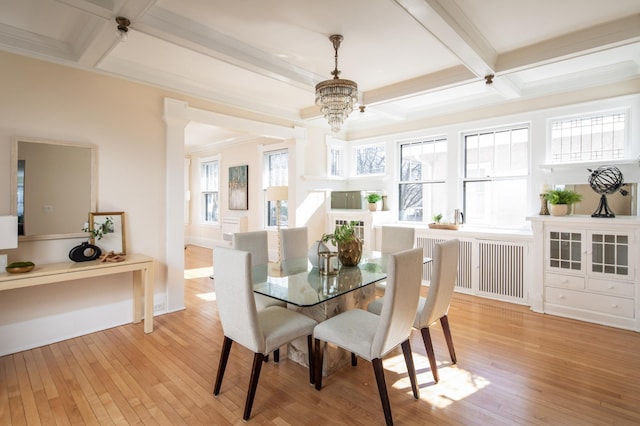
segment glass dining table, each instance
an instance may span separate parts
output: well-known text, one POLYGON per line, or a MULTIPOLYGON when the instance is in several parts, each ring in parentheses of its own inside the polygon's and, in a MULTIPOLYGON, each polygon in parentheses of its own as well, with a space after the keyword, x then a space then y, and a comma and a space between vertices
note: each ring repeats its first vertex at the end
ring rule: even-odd
POLYGON ((341 266, 336 275, 322 275, 317 267, 313 267, 307 257, 295 258, 285 260, 280 263, 271 263, 267 265, 258 265, 253 267, 252 274, 254 292, 277 299, 298 307, 311 307, 339 297, 348 293, 360 290, 377 282, 384 281, 387 277, 386 271, 388 255, 378 252, 365 252, 358 266, 350 267, 341 266))
MULTIPOLYGON (((390 255, 375 251, 363 252, 360 263, 353 267, 340 267, 336 275, 322 275, 317 267, 313 266, 307 257, 293 258, 277 263, 271 263, 267 265, 257 265, 252 268, 252 276, 254 292, 286 302, 288 308, 302 313, 320 322, 347 310, 357 308, 366 309, 368 304, 376 297, 376 286, 372 284, 387 280, 387 263, 390 255)), ((324 357, 323 375, 329 374, 350 362, 350 354, 338 348, 327 347, 324 357)), ((302 338, 290 343, 287 353, 289 358, 306 366, 308 361, 306 339, 302 338)), ((423 259, 425 264, 432 260, 428 258, 423 259)))

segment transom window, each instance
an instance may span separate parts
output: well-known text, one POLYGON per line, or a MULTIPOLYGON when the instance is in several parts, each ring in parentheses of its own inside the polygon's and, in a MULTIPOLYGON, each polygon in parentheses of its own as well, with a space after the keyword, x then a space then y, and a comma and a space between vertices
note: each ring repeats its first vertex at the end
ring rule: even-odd
POLYGON ((400 144, 400 172, 399 195, 399 220, 420 222, 429 221, 435 215, 446 212, 446 197, 447 151, 447 141, 444 137, 427 140, 400 144))
POLYGON ((524 226, 527 209, 527 198, 529 143, 529 125, 469 133, 464 135, 464 149, 465 157, 463 189, 465 222, 474 225, 507 228, 518 228, 524 226))
POLYGON ((598 114, 568 119, 551 121, 550 154, 550 163, 564 163, 616 159, 623 159, 625 155, 627 114, 623 112, 615 112, 604 114, 598 114))

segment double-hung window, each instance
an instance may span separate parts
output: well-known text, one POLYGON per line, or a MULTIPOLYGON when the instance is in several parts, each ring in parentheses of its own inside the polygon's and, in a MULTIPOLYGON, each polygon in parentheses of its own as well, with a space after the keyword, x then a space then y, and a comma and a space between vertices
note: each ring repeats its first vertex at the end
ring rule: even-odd
MULTIPOLYGON (((263 164, 265 188, 265 194, 266 196, 266 188, 272 186, 288 186, 288 151, 284 148, 283 150, 269 151, 264 153, 263 164)), ((277 223, 276 217, 277 213, 277 202, 266 200, 265 195, 266 208, 266 225, 275 227, 277 223)), ((288 201, 284 200, 280 202, 280 226, 288 226, 288 201)))
POLYGON ((202 222, 209 224, 218 223, 220 211, 219 204, 219 160, 212 158, 203 158, 200 163, 200 167, 201 217, 202 222))
POLYGON ((472 225, 507 228, 517 228, 525 226, 528 200, 527 195, 530 133, 528 124, 506 128, 468 133, 463 135, 465 155, 463 189, 465 222, 472 225))
POLYGON ((400 144, 400 172, 399 195, 399 220, 420 222, 429 221, 434 215, 445 212, 446 206, 446 198, 447 150, 447 141, 444 137, 427 140, 400 144))

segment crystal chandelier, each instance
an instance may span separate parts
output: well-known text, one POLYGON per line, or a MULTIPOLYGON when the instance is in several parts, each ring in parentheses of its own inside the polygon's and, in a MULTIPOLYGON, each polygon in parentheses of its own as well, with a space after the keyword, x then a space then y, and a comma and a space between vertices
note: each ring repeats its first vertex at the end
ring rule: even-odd
POLYGON ((354 106, 357 102, 358 94, 357 84, 353 81, 339 78, 340 71, 338 69, 338 49, 343 39, 343 35, 332 35, 328 38, 332 41, 335 52, 335 69, 332 71, 333 79, 320 82, 316 86, 316 95, 315 102, 320 108, 325 118, 328 122, 333 132, 339 132, 344 121, 352 111, 354 106))

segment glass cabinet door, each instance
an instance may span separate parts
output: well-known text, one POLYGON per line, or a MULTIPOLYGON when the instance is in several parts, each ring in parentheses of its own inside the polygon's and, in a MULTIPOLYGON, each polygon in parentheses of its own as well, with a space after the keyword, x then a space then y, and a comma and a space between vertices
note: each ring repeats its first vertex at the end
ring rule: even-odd
POLYGON ((598 275, 603 274, 609 276, 617 276, 621 278, 631 278, 632 270, 629 266, 630 254, 630 239, 628 234, 618 234, 610 232, 590 232, 591 262, 589 271, 590 275, 598 275))
POLYGON ((558 270, 568 272, 583 272, 584 260, 582 256, 583 248, 584 234, 580 232, 550 231, 548 235, 547 247, 548 251, 547 262, 547 269, 558 270))

